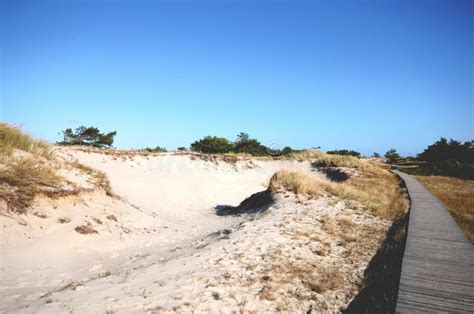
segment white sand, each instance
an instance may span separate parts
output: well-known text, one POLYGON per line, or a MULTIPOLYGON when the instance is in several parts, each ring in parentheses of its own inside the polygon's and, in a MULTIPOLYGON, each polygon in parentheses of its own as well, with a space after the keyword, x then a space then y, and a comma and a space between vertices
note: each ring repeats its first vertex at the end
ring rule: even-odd
MULTIPOLYGON (((279 195, 274 206, 261 216, 217 216, 216 206, 237 205, 248 196, 265 189, 272 174, 281 169, 311 171, 309 162, 244 160, 236 163, 205 161, 195 157, 173 155, 128 157, 86 152, 70 148, 60 148, 57 153, 60 158, 71 161, 75 160, 106 173, 118 198, 107 197, 104 192, 90 192, 55 200, 39 198, 27 216, 1 216, 1 255, 0 312, 38 312, 51 313, 72 311, 82 313, 114 311, 120 312, 165 311, 210 311, 253 310, 268 311, 283 310, 305 312, 311 305, 314 310, 333 311, 346 304, 354 294, 354 283, 360 280, 368 261, 375 251, 388 222, 376 218, 335 199, 298 200, 291 194, 279 195), (292 269, 303 261, 302 267, 317 277, 337 265, 344 278, 342 286, 328 293, 316 293, 301 283, 292 269), (352 217, 354 233, 372 232, 371 239, 357 257, 348 258, 358 241, 346 239, 346 231, 337 221, 342 217, 352 217), (323 230, 321 216, 336 220, 336 230, 330 234, 323 230), (81 235, 73 229, 87 224, 99 233, 81 235), (231 230, 230 234, 210 235, 224 229, 231 230), (69 222, 59 223, 60 218, 69 222)), ((74 184, 87 185, 81 175, 64 173, 74 184)))

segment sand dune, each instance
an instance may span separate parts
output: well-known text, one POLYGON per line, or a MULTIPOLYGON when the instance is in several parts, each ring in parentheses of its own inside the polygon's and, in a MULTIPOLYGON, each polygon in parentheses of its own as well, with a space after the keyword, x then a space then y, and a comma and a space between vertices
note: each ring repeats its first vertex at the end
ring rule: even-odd
POLYGON ((245 204, 259 204, 248 213, 244 210, 237 215, 224 211, 225 215, 216 215, 220 209, 235 206, 255 193, 267 190, 271 175, 280 170, 301 171, 321 181, 327 181, 326 176, 313 169, 309 161, 244 159, 227 161, 194 155, 175 155, 106 154, 99 151, 60 147, 55 150, 55 158, 66 164, 77 162, 101 171, 108 176, 115 196, 110 196, 101 190, 87 190, 88 179, 76 169, 62 170, 61 174, 74 185, 84 187, 85 192, 60 198, 38 197, 27 215, 6 214, 0 217, 2 225, 1 291, 1 312, 133 312, 246 311, 338 311, 348 304, 357 292, 368 262, 377 249, 390 222, 370 214, 357 202, 344 200, 330 195, 314 198, 283 191, 271 193, 272 201, 254 202, 255 195, 245 204))

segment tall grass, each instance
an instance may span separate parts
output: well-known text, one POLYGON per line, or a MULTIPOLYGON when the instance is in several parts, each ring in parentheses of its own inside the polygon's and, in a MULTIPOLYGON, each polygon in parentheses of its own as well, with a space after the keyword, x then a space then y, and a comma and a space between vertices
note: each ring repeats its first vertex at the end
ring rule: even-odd
POLYGON ((28 135, 21 131, 22 130, 18 127, 13 126, 6 123, 0 123, 0 155, 5 156, 11 156, 15 149, 23 150, 32 154, 38 156, 44 157, 49 159, 51 154, 51 148, 49 144, 44 141, 40 140, 36 140, 32 138, 28 135))

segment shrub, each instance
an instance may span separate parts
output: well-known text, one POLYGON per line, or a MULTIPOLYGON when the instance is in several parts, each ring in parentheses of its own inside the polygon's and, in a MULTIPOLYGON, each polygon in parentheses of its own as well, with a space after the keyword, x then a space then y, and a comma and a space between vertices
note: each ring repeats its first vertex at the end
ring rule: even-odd
POLYGON ((419 159, 430 163, 434 163, 446 161, 452 161, 460 163, 467 163, 474 164, 474 141, 467 141, 463 143, 452 139, 448 142, 446 138, 440 138, 440 140, 431 145, 428 146, 422 153, 418 155, 419 159))
POLYGON ((143 149, 143 151, 152 152, 167 152, 167 149, 163 147, 157 146, 154 148, 147 147, 143 149))
POLYGON ((71 128, 67 128, 66 130, 62 131, 63 137, 63 141, 58 142, 57 144, 64 145, 81 145, 99 147, 108 147, 112 146, 115 137, 118 132, 114 131, 105 134, 100 132, 98 128, 94 127, 88 127, 80 126, 73 132, 71 128))
POLYGON ((391 164, 395 163, 396 162, 400 159, 400 156, 396 150, 397 149, 392 148, 385 153, 385 158, 387 158, 387 162, 391 164))
POLYGON ((187 148, 185 147, 178 147, 177 150, 180 151, 187 151, 187 148))
POLYGON ((327 154, 337 155, 352 156, 359 157, 361 154, 358 152, 353 150, 349 150, 343 149, 344 150, 339 150, 327 151, 327 154))
POLYGON ((467 179, 474 179, 474 141, 467 141, 463 143, 452 139, 449 141, 445 138, 442 138, 433 144, 428 146, 422 153, 418 155, 418 159, 425 162, 415 172, 416 174, 431 175, 441 175, 467 179))
POLYGON ((191 150, 204 153, 227 153, 233 151, 234 146, 231 142, 226 139, 221 137, 211 136, 207 136, 202 139, 198 140, 191 144, 191 150))
POLYGON ((258 140, 250 138, 248 134, 242 131, 237 137, 236 141, 234 143, 234 151, 237 153, 247 153, 253 156, 263 156, 271 154, 270 149, 267 147, 261 144, 258 140))

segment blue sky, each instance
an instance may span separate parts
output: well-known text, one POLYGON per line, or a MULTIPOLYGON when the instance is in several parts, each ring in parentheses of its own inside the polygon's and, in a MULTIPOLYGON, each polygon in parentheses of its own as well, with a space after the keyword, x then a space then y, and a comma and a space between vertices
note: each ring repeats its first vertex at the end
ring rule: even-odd
POLYGON ((104 131, 117 130, 116 146, 125 148, 161 145, 171 149, 184 146, 205 135, 218 135, 233 139, 242 130, 268 145, 300 148, 320 146, 326 150, 338 148, 354 149, 369 154, 395 147, 403 154, 416 154, 441 136, 465 140, 474 139, 473 87, 473 1, 463 1, 160 1, 10 1, 0 0, 0 120, 22 125, 32 135, 52 141, 60 139, 58 132, 68 127, 91 124, 104 131))

